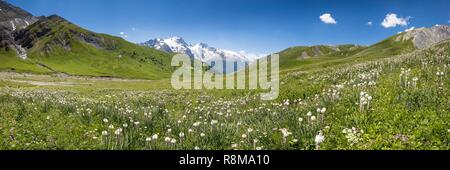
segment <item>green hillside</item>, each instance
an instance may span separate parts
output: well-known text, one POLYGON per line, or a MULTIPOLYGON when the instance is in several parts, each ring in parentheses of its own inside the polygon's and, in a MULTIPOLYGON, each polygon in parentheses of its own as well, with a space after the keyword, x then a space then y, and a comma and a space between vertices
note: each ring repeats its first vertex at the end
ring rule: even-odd
POLYGON ((364 49, 365 47, 353 45, 328 46, 327 46, 322 45, 318 46, 313 46, 309 47, 305 46, 292 47, 280 52, 280 69, 288 69, 303 66, 320 62, 325 61, 351 56, 364 49))
POLYGON ((305 46, 292 47, 280 52, 280 69, 284 71, 293 70, 298 70, 317 69, 326 68, 334 65, 363 60, 370 60, 382 57, 386 57, 411 52, 415 50, 413 43, 409 40, 408 41, 396 40, 399 35, 395 35, 376 44, 367 47, 361 46, 351 45, 329 46, 313 46, 309 47, 305 46))
POLYGON ((140 46, 126 41, 121 38, 108 35, 91 32, 75 25, 58 16, 54 15, 39 21, 25 29, 17 33, 16 40, 23 47, 27 49, 28 53, 28 57, 25 61, 12 54, 13 50, 1 51, 2 64, 0 64, 0 69, 12 69, 18 71, 45 73, 57 72, 74 75, 116 77, 128 78, 157 79, 168 77, 171 71, 170 62, 171 55, 149 48, 140 46), (9 61, 7 63, 2 61, 9 61))

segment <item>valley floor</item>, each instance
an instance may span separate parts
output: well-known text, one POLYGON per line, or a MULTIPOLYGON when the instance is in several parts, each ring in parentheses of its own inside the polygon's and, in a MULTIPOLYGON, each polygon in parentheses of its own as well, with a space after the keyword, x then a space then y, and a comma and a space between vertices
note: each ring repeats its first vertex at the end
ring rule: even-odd
POLYGON ((161 149, 213 150, 228 149, 261 150, 273 149, 281 150, 346 149, 403 149, 450 150, 449 68, 450 59, 448 46, 438 46, 431 50, 418 51, 410 54, 351 64, 341 64, 321 70, 309 71, 291 71, 284 73, 281 77, 280 97, 274 101, 261 101, 257 92, 248 90, 234 91, 176 91, 170 89, 169 80, 148 81, 144 80, 109 80, 8 73, 0 73, 0 149, 93 149, 132 150, 161 149))

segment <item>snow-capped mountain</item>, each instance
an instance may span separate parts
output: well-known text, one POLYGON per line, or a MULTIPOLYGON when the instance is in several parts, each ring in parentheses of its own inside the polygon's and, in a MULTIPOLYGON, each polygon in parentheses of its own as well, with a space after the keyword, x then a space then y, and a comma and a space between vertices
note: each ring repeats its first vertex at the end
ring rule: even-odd
POLYGON ((151 40, 148 41, 144 43, 142 43, 142 45, 154 48, 162 51, 174 53, 179 53, 186 54, 192 57, 194 57, 189 47, 191 47, 180 37, 173 37, 165 39, 158 38, 151 40))
MULTIPOLYGON (((184 41, 182 37, 172 37, 165 39, 157 38, 146 42, 141 44, 142 45, 157 49, 162 51, 174 53, 180 53, 185 54, 191 57, 207 63, 220 60, 227 62, 237 62, 237 70, 243 67, 247 64, 252 62, 258 58, 254 55, 245 53, 246 52, 238 52, 227 50, 211 47, 204 43, 189 44, 184 41)), ((231 70, 227 68, 226 70, 231 70)))

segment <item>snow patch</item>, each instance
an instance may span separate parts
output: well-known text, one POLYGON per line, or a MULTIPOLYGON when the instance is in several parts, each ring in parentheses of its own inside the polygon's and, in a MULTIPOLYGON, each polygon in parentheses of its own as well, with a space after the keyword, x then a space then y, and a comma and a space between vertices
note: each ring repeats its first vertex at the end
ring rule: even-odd
POLYGON ((15 46, 16 48, 20 58, 24 60, 27 59, 27 52, 22 46, 18 45, 15 46))
POLYGON ((13 21, 10 21, 10 22, 12 26, 13 31, 17 30, 16 29, 16 27, 13 21))

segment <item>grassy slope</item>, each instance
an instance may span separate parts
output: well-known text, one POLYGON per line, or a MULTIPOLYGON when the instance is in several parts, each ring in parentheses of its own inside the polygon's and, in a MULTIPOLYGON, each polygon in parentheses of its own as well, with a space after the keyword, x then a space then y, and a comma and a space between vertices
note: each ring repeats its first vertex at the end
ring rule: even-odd
POLYGON ((170 55, 166 53, 146 47, 142 47, 126 41, 121 38, 103 34, 94 33, 79 27, 66 21, 56 17, 49 17, 48 20, 38 22, 27 28, 28 33, 33 37, 39 34, 44 29, 49 29, 51 30, 33 41, 33 48, 28 50, 28 55, 29 59, 25 62, 30 64, 22 64, 24 62, 17 58, 13 59, 12 54, 4 55, 0 56, 4 58, 9 57, 15 64, 0 64, 0 70, 11 67, 17 70, 38 73, 47 73, 50 71, 43 68, 37 69, 36 64, 44 65, 48 67, 53 71, 65 73, 73 75, 117 77, 126 78, 155 79, 159 79, 168 77, 172 69, 170 66, 170 55), (80 35, 93 37, 100 40, 98 44, 89 43, 81 39, 80 35))
POLYGON ((17 72, 26 72, 43 73, 47 73, 50 71, 27 61, 21 59, 17 56, 16 52, 11 50, 7 51, 3 50, 0 50, 0 71, 9 70, 13 70, 17 72))
MULTIPOLYGON (((303 51, 310 53, 312 47, 293 47, 280 52, 280 69, 284 72, 292 71, 297 70, 308 70, 313 69, 317 70, 329 67, 334 65, 360 61, 371 60, 376 59, 382 57, 387 57, 414 51, 415 48, 411 41, 394 41, 398 35, 396 35, 371 46, 367 47, 360 47, 344 46, 341 51, 337 52, 330 51, 330 53, 323 55, 306 59, 300 60, 298 58, 303 51)), ((321 50, 328 52, 331 50, 328 46, 328 50, 325 46, 319 46, 321 50)))

